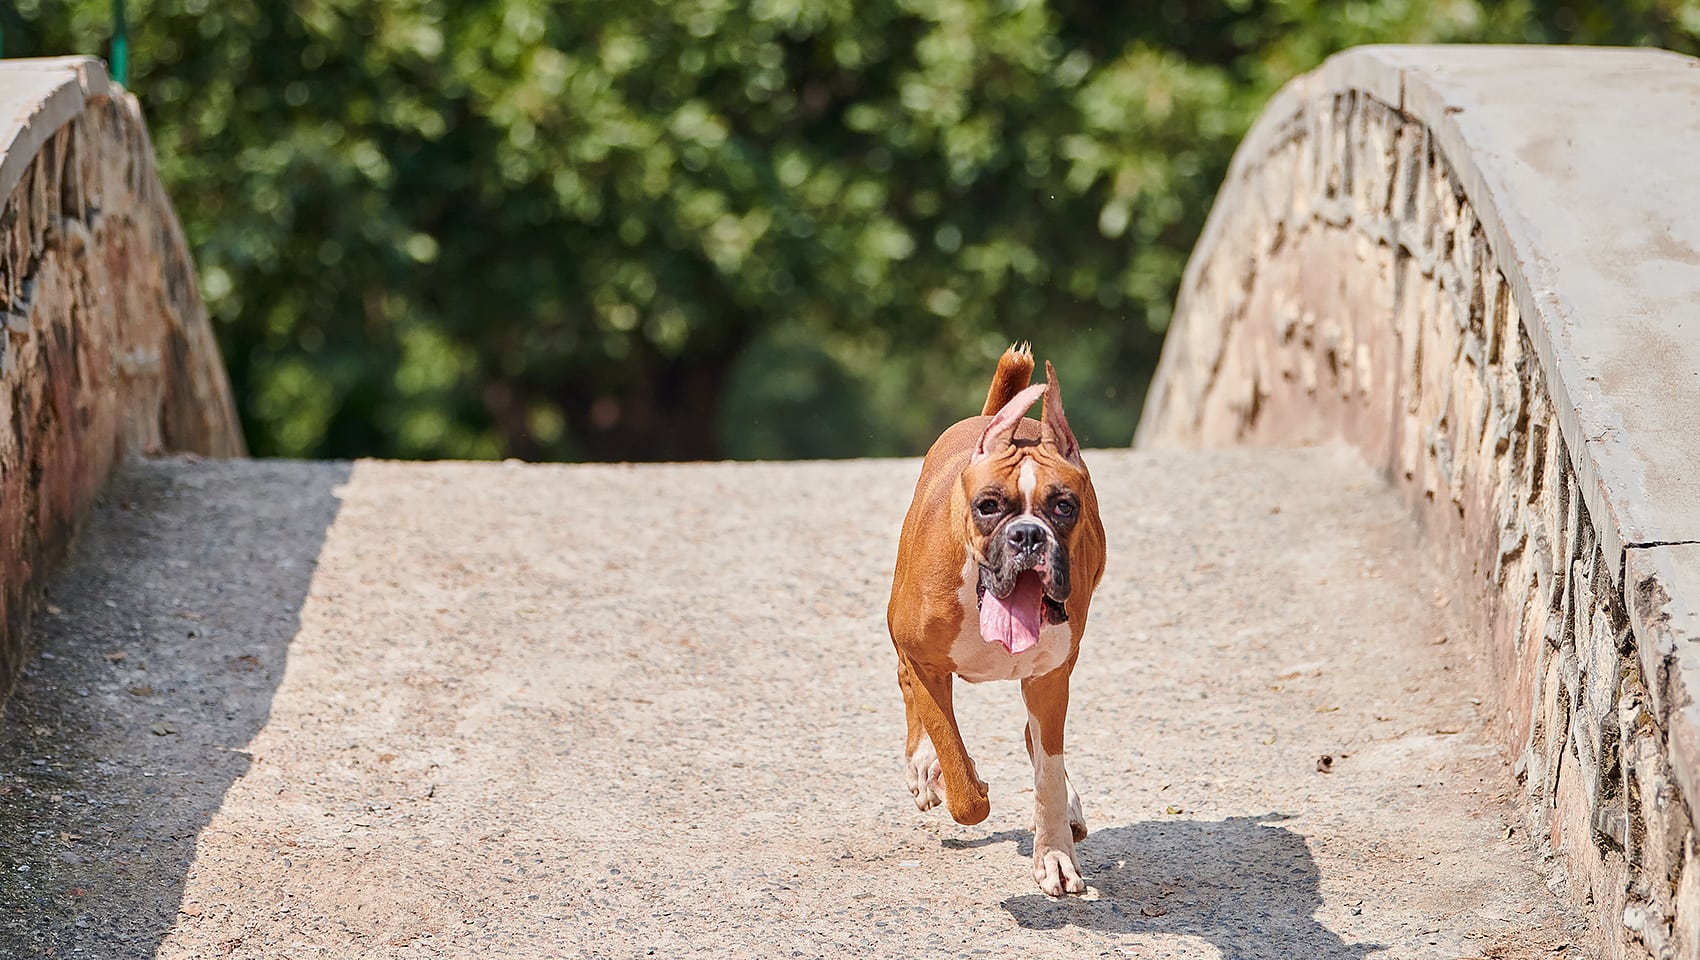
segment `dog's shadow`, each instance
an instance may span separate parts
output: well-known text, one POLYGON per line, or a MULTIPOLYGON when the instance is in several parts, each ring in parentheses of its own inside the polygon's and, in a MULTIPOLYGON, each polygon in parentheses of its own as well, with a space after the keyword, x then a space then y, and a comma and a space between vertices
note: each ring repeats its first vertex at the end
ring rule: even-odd
MULTIPOLYGON (((1097 899, 1051 899, 1037 893, 1009 898, 1002 905, 1022 928, 1055 929, 1070 924, 1101 932, 1187 935, 1213 944, 1224 960, 1286 960, 1295 956, 1328 960, 1361 960, 1382 945, 1348 943, 1313 917, 1321 902, 1319 871, 1301 835, 1276 825, 1285 817, 1272 815, 1211 821, 1149 821, 1095 832, 1079 845, 1078 856, 1089 884, 1098 890, 1097 899)), ((976 841, 944 841, 947 847, 962 848, 1014 840, 1023 856, 1031 856, 1031 833, 1007 830, 976 841)))

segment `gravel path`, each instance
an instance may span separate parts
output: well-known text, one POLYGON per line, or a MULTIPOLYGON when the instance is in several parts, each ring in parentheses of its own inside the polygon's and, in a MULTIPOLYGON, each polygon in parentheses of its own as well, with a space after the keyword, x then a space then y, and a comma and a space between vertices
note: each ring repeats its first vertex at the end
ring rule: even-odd
POLYGON ((39 650, 0 727, 0 955, 115 958, 1083 956, 1162 958, 1563 957, 1591 956, 1592 933, 1548 892, 1512 800, 1517 790, 1487 724, 1488 677, 1413 549, 1417 533, 1398 501, 1345 452, 1090 453, 1112 548, 1073 688, 1068 763, 1094 833, 1079 848, 1090 894, 1054 902, 1029 877, 1031 789, 1015 685, 959 687, 958 712, 993 799, 991 819, 971 829, 914 809, 901 776, 902 709, 883 614, 898 526, 919 466, 914 460, 774 465, 579 466, 153 461, 126 466, 52 591, 35 635, 39 650))

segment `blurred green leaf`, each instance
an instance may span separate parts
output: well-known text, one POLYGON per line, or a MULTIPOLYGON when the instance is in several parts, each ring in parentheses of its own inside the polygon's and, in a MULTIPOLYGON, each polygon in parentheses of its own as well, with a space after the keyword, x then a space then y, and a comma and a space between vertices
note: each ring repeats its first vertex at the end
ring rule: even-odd
MULTIPOLYGON (((996 353, 1017 338, 1058 361, 1077 431, 1088 444, 1128 443, 1183 267, 1236 142, 1276 86, 1336 51, 1358 43, 1467 41, 1649 43, 1695 53, 1700 1, 1213 0, 1110 4, 1073 0, 572 0, 131 0, 131 80, 149 119, 163 177, 185 225, 255 453, 300 456, 603 458, 773 457, 919 453, 946 422, 977 411, 996 353)), ((109 0, 23 1, 0 10, 9 54, 106 53, 109 0)))

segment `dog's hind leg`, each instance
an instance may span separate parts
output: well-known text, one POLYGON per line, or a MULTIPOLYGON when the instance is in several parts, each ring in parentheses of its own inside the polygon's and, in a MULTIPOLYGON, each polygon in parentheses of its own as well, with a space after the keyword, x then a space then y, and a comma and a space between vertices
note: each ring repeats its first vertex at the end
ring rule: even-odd
POLYGON ((905 771, 907 784, 919 810, 930 810, 944 801, 945 795, 942 780, 942 770, 937 753, 918 714, 915 702, 916 694, 911 691, 912 672, 906 660, 900 659, 898 678, 904 701, 906 718, 905 771))

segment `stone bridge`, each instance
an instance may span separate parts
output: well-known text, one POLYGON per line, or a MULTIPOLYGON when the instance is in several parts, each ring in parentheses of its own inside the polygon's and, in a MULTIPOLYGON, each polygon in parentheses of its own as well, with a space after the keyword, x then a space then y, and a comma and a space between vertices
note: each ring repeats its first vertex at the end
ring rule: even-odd
POLYGON ((1700 180, 1700 63, 1654 51, 1394 47, 1346 52, 1281 90, 1241 146, 1194 256, 1134 450, 1088 452, 1113 547, 1071 702, 1069 762, 1094 832, 1080 847, 1088 895, 1052 901, 1032 888, 1020 703, 1008 685, 960 690, 964 730, 993 792, 993 817, 975 828, 914 811, 900 774, 901 712, 883 620, 884 591, 916 461, 620 466, 246 461, 216 350, 136 104, 90 59, 0 63, 0 683, 14 683, 0 739, 0 957, 770 956, 1463 957, 1700 957, 1700 877, 1689 798, 1700 792, 1693 642, 1700 632, 1700 180))
POLYGON ((1666 53, 1603 48, 1367 48, 1339 56, 1281 91, 1242 144, 1192 261, 1139 435, 1140 447, 1285 446, 1345 438, 1391 481, 1424 524, 1426 549, 1453 562, 1452 594, 1467 607, 1472 637, 1493 660, 1501 738, 1515 764, 1530 827, 1571 878, 1572 896, 1600 911, 1614 930, 1654 955, 1700 956, 1700 884, 1689 798, 1700 796, 1700 718, 1692 695, 1700 673, 1700 391, 1700 187, 1686 158, 1700 143, 1700 62, 1666 53))

